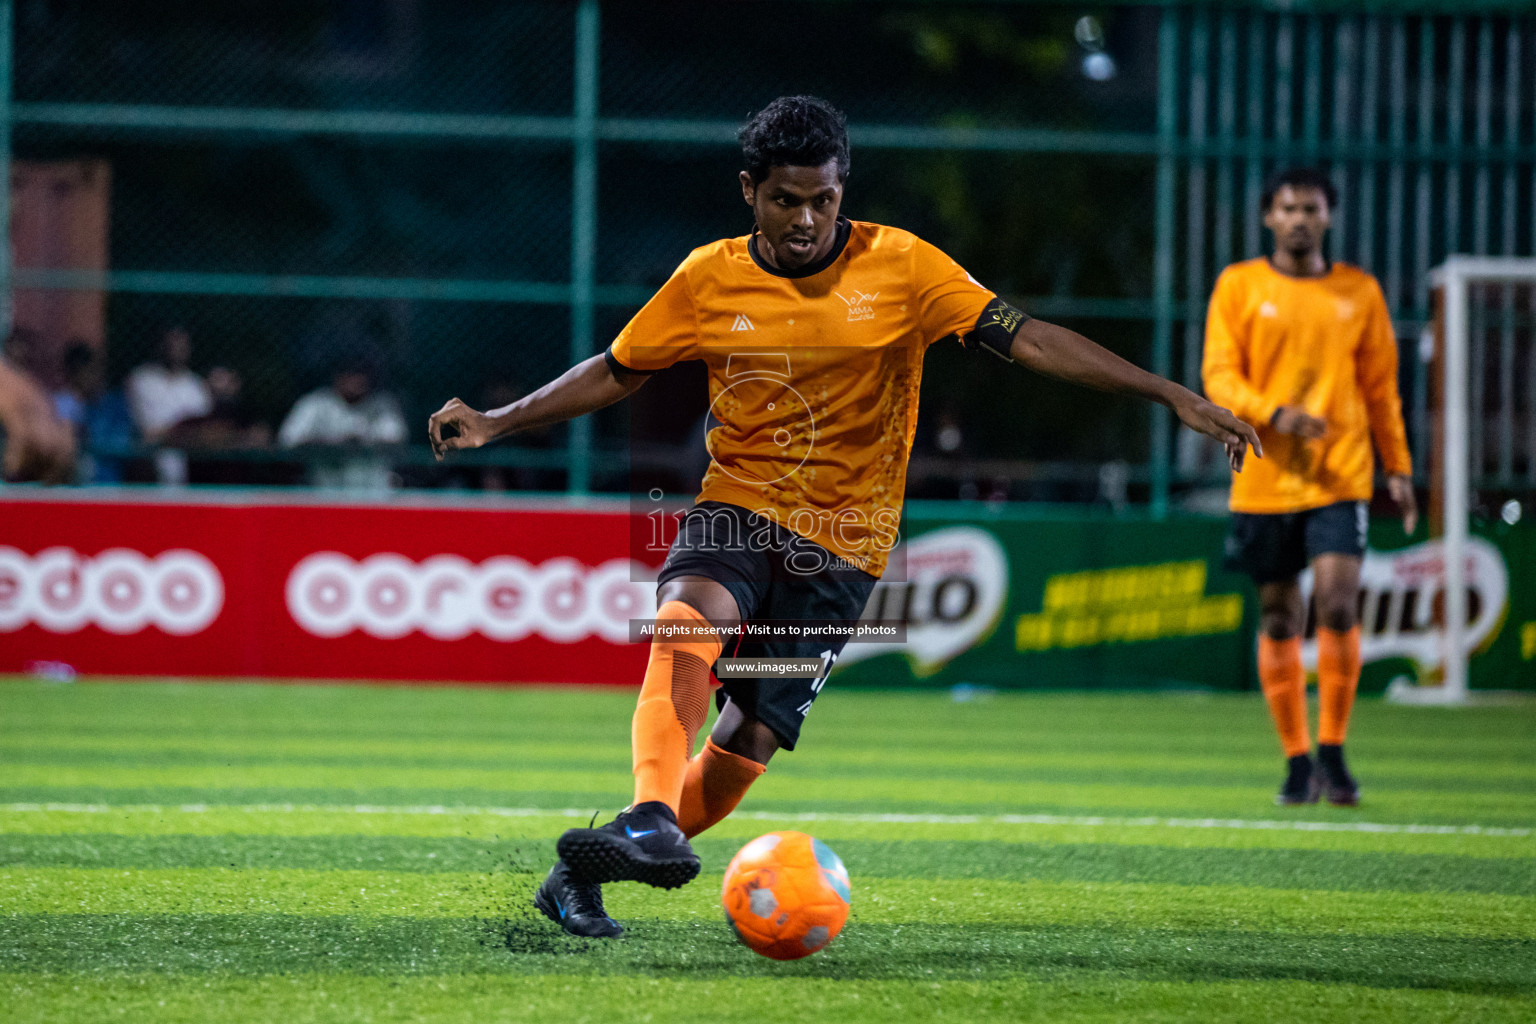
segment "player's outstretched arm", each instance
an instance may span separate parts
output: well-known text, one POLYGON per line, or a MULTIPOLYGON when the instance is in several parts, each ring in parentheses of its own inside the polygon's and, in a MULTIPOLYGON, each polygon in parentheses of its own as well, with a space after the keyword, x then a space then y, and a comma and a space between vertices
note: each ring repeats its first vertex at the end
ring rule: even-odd
POLYGON ((457 398, 453 398, 429 418, 428 432, 434 455, 440 462, 446 452, 479 447, 495 439, 517 431, 534 429, 569 420, 611 405, 637 390, 648 377, 640 374, 626 375, 621 379, 610 369, 603 355, 597 355, 578 364, 542 388, 506 406, 485 412, 476 411, 457 398))
POLYGON ((1254 428, 1221 407, 1177 384, 1138 367, 1074 331, 1036 319, 1028 319, 1015 331, 1010 348, 1011 359, 1041 374, 1105 391, 1132 394, 1169 406, 1185 425, 1224 444, 1233 470, 1240 470, 1248 447, 1262 458, 1262 447, 1254 428))
POLYGON ((5 435, 4 451, 0 455, 0 480, 67 483, 73 470, 76 452, 74 438, 69 428, 57 418, 45 393, 23 373, 0 361, 0 423, 5 435))

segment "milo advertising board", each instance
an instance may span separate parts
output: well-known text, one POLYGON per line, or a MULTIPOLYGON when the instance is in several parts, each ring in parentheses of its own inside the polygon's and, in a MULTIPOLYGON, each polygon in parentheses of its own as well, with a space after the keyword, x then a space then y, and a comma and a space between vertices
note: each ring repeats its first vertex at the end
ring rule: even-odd
MULTIPOLYGON (((1246 576, 1222 568, 1221 555, 1227 523, 1219 518, 1190 518, 1160 522, 1044 514, 1014 509, 974 519, 932 506, 909 519, 901 575, 877 586, 864 619, 905 625, 905 643, 851 643, 835 670, 839 685, 974 685, 1015 688, 1142 687, 1201 686, 1226 689, 1255 689, 1256 594, 1246 576)), ((1399 685, 1435 685, 1439 677, 1444 566, 1438 541, 1407 544, 1395 519, 1374 524, 1362 575, 1362 690, 1380 692, 1396 679, 1399 685)), ((1474 688, 1536 688, 1536 543, 1536 530, 1499 526, 1476 535, 1468 551, 1468 633, 1474 688)), ((1305 656, 1310 670, 1316 659, 1309 621, 1305 656)))
MULTIPOLYGON (((1444 643, 1444 555, 1439 540, 1409 543, 1393 520, 1372 523, 1368 553, 1362 568, 1361 619, 1363 667, 1361 689, 1376 692, 1396 681, 1401 685, 1438 685, 1444 643)), ((1467 613, 1465 640, 1469 655, 1469 686, 1484 689, 1536 689, 1536 525, 1496 523, 1474 527, 1466 549, 1467 613)), ((1310 634, 1303 650, 1309 671, 1315 667, 1316 649, 1310 634)), ((1310 578, 1303 576, 1303 589, 1310 588, 1310 578)))

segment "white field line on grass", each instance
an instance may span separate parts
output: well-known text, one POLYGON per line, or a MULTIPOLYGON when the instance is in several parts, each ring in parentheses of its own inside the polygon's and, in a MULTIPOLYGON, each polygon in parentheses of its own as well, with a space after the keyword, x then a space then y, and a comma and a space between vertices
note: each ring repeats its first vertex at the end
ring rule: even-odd
MULTIPOLYGON (((1358 833, 1527 837, 1536 833, 1534 828, 1472 825, 1444 825, 1254 819, 1030 815, 967 815, 874 813, 736 811, 732 818, 769 822, 835 822, 844 823, 969 825, 973 824, 1255 830, 1358 833)), ((102 813, 196 814, 214 812, 265 814, 301 813, 492 816, 512 818, 542 817, 588 819, 593 815, 589 809, 437 805, 323 805, 289 804, 216 805, 204 804, 156 805, 126 805, 67 803, 0 803, 0 813, 52 812, 89 814, 102 813)))

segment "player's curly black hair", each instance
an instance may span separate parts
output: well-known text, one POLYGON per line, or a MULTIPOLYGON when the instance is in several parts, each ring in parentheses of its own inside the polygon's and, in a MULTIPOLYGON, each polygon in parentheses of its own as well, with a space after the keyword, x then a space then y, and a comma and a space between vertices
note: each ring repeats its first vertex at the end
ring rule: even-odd
POLYGON ((1329 177, 1320 170, 1310 167, 1295 167, 1279 170, 1266 181, 1261 194, 1260 207, 1262 211, 1268 212, 1276 195, 1284 187, 1315 189, 1322 191, 1330 211, 1337 209, 1339 201, 1338 189, 1329 177))
POLYGON ((836 160, 839 181, 846 179, 850 162, 845 116, 825 101, 813 96, 779 97, 752 117, 738 132, 746 170, 754 182, 762 182, 774 166, 820 166, 831 160, 836 160))

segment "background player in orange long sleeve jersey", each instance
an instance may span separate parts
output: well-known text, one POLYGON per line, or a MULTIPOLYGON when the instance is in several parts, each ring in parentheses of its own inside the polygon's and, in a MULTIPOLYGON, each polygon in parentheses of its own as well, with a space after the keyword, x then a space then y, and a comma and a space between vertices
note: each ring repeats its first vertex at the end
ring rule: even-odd
POLYGON ((1397 383, 1397 349, 1386 304, 1377 281, 1362 269, 1326 259, 1322 245, 1338 195, 1328 178, 1314 169, 1294 169, 1273 177, 1263 192, 1264 223, 1275 235, 1274 255, 1231 265, 1219 277, 1208 311, 1203 368, 1206 395, 1258 427, 1266 458, 1232 480, 1231 507, 1235 517, 1226 548, 1229 564, 1250 574, 1259 588, 1262 616, 1258 654, 1260 681, 1290 765, 1276 802, 1283 805, 1315 802, 1324 790, 1331 804, 1357 805, 1360 789, 1345 765, 1343 745, 1361 667, 1357 603, 1373 477, 1372 438, 1388 475, 1388 490, 1403 512, 1404 529, 1413 532, 1417 514, 1397 383), (1310 756, 1301 637, 1306 622, 1298 576, 1310 562, 1313 571, 1318 650, 1318 764, 1310 756))

